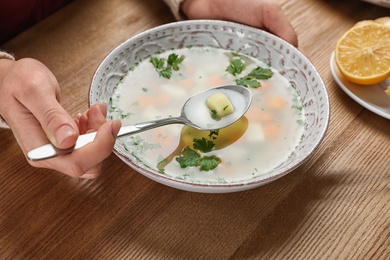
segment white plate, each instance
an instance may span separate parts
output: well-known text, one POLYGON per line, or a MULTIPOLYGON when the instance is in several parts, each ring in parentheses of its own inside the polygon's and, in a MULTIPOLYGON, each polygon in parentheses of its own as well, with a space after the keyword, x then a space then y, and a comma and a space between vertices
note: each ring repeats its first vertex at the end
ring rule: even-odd
POLYGON ((332 53, 330 61, 330 66, 332 74, 335 80, 344 92, 348 95, 354 100, 369 110, 385 118, 390 119, 390 98, 386 95, 385 91, 388 86, 390 86, 390 78, 379 84, 364 86, 352 83, 346 80, 341 74, 335 62, 334 57, 334 53, 332 53))

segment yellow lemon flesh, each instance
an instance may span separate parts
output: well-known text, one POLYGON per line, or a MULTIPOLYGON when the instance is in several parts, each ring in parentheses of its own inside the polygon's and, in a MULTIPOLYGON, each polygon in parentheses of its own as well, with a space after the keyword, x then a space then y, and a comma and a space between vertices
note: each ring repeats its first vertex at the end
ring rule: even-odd
POLYGON ((357 24, 346 32, 339 40, 336 45, 335 52, 335 61, 342 75, 348 80, 355 83, 363 85, 370 85, 379 83, 387 79, 390 75, 390 26, 385 25, 385 24, 372 21, 364 21, 357 24))
POLYGON ((388 26, 390 26, 390 18, 388 15, 387 17, 383 17, 375 19, 374 21, 380 23, 384 24, 388 26))

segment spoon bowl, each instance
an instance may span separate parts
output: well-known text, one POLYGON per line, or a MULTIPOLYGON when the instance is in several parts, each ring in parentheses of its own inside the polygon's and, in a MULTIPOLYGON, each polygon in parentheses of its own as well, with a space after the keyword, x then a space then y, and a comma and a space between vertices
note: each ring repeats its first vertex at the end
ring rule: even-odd
POLYGON ((227 127, 235 122, 243 116, 248 109, 252 101, 252 92, 248 88, 236 85, 227 85, 206 90, 193 96, 187 100, 182 108, 181 116, 180 117, 188 120, 186 124, 187 125, 200 130, 215 130, 227 127), (234 112, 217 120, 213 119, 210 115, 210 110, 204 105, 206 101, 210 96, 220 92, 224 93, 232 103, 234 108, 234 112))
MULTIPOLYGON (((252 92, 247 88, 236 85, 227 85, 206 90, 195 95, 187 99, 182 108, 180 116, 176 117, 172 117, 151 121, 144 122, 131 125, 122 126, 117 136, 118 137, 138 133, 159 127, 171 124, 182 124, 201 130, 215 130, 227 127, 235 122, 243 116, 248 109, 252 101, 252 92), (220 92, 226 95, 232 103, 235 109, 233 113, 223 117, 219 120, 212 119, 210 112, 206 105, 206 100, 212 95, 220 92)), ((48 159, 60 155, 68 154, 75 150, 80 148, 93 141, 96 135, 96 132, 92 132, 84 135, 80 135, 74 146, 68 149, 59 149, 51 144, 47 144, 34 149, 27 153, 27 158, 34 161, 48 159)))

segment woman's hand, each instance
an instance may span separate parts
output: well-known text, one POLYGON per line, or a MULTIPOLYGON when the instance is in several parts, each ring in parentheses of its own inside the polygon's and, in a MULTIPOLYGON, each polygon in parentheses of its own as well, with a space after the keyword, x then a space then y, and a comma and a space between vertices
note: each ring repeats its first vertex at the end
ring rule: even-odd
POLYGON ((0 114, 9 125, 20 147, 25 154, 30 150, 50 142, 55 146, 63 149, 71 147, 75 144, 79 134, 94 131, 98 132, 94 141, 70 154, 40 161, 28 161, 32 166, 53 169, 74 177, 89 178, 94 178, 99 175, 101 162, 110 155, 121 124, 117 121, 106 122, 106 108, 104 104, 95 105, 75 119, 68 114, 59 103, 59 86, 55 77, 48 68, 38 61, 33 59, 23 59, 16 61, 1 59, 0 64, 0 114))
POLYGON ((214 19, 231 21, 248 25, 266 30, 287 41, 296 47, 298 47, 298 41, 296 33, 279 4, 273 0, 184 0, 181 6, 182 12, 190 19, 214 19))

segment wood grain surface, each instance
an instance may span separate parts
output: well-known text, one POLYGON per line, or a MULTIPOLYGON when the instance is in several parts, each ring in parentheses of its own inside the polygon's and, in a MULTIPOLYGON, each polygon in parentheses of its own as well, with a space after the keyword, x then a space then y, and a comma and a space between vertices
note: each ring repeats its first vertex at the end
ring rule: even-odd
MULTIPOLYGON (((154 182, 129 168, 113 154, 104 163, 102 176, 93 181, 74 179, 50 170, 31 168, 9 130, 0 129, 0 259, 390 259, 390 120, 380 117, 359 105, 343 92, 333 79, 329 66, 330 55, 338 38, 357 21, 390 15, 390 10, 359 1, 313 0, 280 0, 282 6, 298 33, 300 48, 317 68, 326 85, 331 103, 331 120, 326 137, 312 156, 300 167, 288 175, 274 182, 252 190, 228 194, 203 194, 180 191, 154 182)), ((175 20, 167 7, 159 0, 76 0, 53 15, 0 47, 13 51, 18 58, 31 57, 41 60, 55 73, 61 86, 62 96, 61 103, 72 116, 88 108, 89 85, 97 66, 111 50, 125 40, 144 30, 175 20)))

